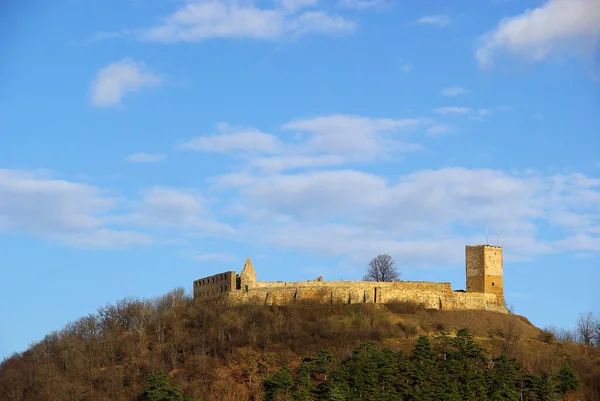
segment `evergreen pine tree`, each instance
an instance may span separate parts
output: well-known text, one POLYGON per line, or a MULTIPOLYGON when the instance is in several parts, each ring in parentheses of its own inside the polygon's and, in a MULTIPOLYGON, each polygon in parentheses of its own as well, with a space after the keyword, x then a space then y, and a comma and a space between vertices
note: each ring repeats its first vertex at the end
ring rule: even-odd
POLYGON ((488 398, 492 401, 519 401, 520 395, 518 391, 518 382, 517 375, 520 368, 519 364, 513 359, 503 354, 493 360, 493 368, 488 374, 488 398))
POLYGON ((411 363, 409 373, 411 388, 409 394, 409 399, 423 401, 435 400, 435 393, 434 386, 438 385, 438 373, 430 341, 426 336, 420 336, 417 341, 414 347, 413 352, 409 359, 411 363))
POLYGON ((525 374, 522 379, 521 384, 522 401, 538 401, 540 398, 539 394, 541 389, 541 379, 537 376, 530 374, 525 374))
POLYGON ((377 349, 374 343, 360 344, 353 353, 352 357, 343 364, 343 368, 347 373, 348 384, 350 391, 348 395, 348 400, 359 400, 372 399, 377 391, 378 372, 377 359, 377 349))
POLYGON ((264 380, 265 394, 265 400, 268 401, 292 399, 292 390, 294 385, 294 381, 288 366, 285 363, 279 370, 269 377, 264 380))
POLYGON ((486 358, 480 346, 476 342, 468 329, 460 329, 455 338, 451 340, 452 348, 448 350, 447 363, 452 369, 458 382, 458 390, 461 400, 468 401, 480 401, 486 399, 485 363, 486 358))
POLYGON ((560 394, 564 396, 569 392, 576 390, 579 386, 579 380, 571 364, 565 361, 561 367, 556 377, 557 385, 557 389, 560 394))
POLYGON ((558 399, 555 386, 554 381, 548 373, 544 373, 539 381, 538 398, 541 401, 555 401, 558 399))
POLYGON ((323 394, 317 399, 325 401, 346 401, 347 399, 344 393, 339 386, 334 383, 329 383, 325 387, 323 394))
POLYGON ((378 389, 377 394, 379 398, 396 399, 395 395, 397 394, 396 384, 399 374, 396 355, 395 353, 388 349, 382 349, 377 355, 377 370, 378 374, 377 383, 378 389))
POLYGON ((296 372, 293 390, 293 399, 296 401, 309 401, 311 397, 311 394, 314 389, 314 383, 312 379, 312 375, 315 369, 314 359, 305 357, 296 370, 296 372))
POLYGON ((148 381, 148 386, 143 395, 145 401, 193 401, 192 397, 184 396, 183 392, 180 388, 171 385, 170 379, 166 373, 160 371, 149 376, 148 381))

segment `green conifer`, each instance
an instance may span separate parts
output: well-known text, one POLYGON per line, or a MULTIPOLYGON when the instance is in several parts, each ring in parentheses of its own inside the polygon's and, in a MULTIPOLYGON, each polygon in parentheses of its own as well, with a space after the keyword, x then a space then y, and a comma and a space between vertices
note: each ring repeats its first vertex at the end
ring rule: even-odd
POLYGON ((574 371, 573 366, 569 363, 565 361, 561 367, 556 377, 557 385, 557 389, 560 394, 563 395, 575 390, 579 387, 579 380, 577 376, 574 371))

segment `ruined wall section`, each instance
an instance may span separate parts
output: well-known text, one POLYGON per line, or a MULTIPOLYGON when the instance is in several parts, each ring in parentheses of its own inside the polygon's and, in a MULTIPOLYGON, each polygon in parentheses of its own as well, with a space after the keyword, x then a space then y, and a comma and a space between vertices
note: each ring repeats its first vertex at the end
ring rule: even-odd
POLYGON ((451 296, 448 297, 444 300, 442 309, 447 310, 487 310, 508 313, 507 309, 504 306, 503 302, 499 302, 499 297, 495 294, 459 292, 453 292, 451 296))
POLYGON ((224 295, 226 293, 230 292, 236 288, 236 271, 229 271, 210 276, 194 281, 193 286, 194 298, 202 299, 204 300, 217 298, 224 295))
POLYGON ((429 309, 455 310, 474 309, 506 312, 503 306, 499 306, 497 296, 493 294, 456 292, 452 291, 450 283, 408 282, 377 283, 373 282, 325 282, 315 285, 309 285, 305 282, 293 283, 265 283, 257 282, 258 286, 248 291, 238 291, 227 294, 228 300, 234 303, 255 303, 269 305, 282 305, 301 300, 310 300, 319 302, 351 304, 356 303, 388 303, 396 301, 403 301, 420 303, 429 309))
POLYGON ((450 283, 415 282, 376 282, 354 281, 308 281, 306 282, 257 282, 256 287, 247 292, 243 291, 231 294, 235 300, 258 299, 268 304, 276 303, 281 304, 300 299, 307 299, 325 302, 348 303, 383 303, 397 300, 412 301, 423 303, 428 307, 439 308, 439 298, 452 293, 450 283))
POLYGON ((251 258, 247 258, 244 267, 241 272, 237 277, 236 285, 236 289, 246 292, 250 289, 254 288, 257 284, 256 277, 256 272, 250 259, 251 258))

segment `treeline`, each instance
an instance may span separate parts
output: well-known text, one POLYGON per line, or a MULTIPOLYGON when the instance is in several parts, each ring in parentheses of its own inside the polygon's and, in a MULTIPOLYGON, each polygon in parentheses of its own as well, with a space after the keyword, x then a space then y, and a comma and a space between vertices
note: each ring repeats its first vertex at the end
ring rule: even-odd
POLYGON ((380 401, 482 401, 491 400, 516 401, 559 400, 578 388, 580 382, 569 361, 564 363, 559 370, 538 376, 524 371, 520 363, 504 354, 490 359, 473 339, 468 329, 460 329, 455 337, 439 336, 433 344, 424 336, 419 337, 410 355, 385 349, 379 349, 372 343, 360 345, 351 356, 335 367, 332 353, 323 351, 315 358, 305 357, 293 373, 286 365, 264 381, 265 401, 308 401, 313 400, 380 401))
POLYGON ((576 322, 575 328, 570 330, 568 329, 557 328, 556 326, 548 326, 543 329, 548 339, 567 342, 578 342, 587 345, 592 345, 600 348, 600 316, 596 316, 591 312, 590 312, 580 314, 576 322))
MULTIPOLYGON (((578 392, 582 399, 600 400, 600 349, 577 344, 548 344, 534 340, 539 332, 522 317, 482 311, 445 312, 424 310, 422 306, 409 303, 387 304, 324 304, 302 301, 284 306, 243 305, 229 306, 217 302, 195 303, 181 288, 152 300, 126 299, 99 308, 98 312, 81 318, 33 344, 24 352, 15 354, 0 363, 0 400, 15 401, 54 400, 101 401, 135 400, 145 395, 158 401, 164 393, 185 399, 184 395, 201 401, 261 400, 266 390, 264 381, 286 363, 292 367, 294 386, 298 377, 296 368, 303 355, 318 355, 319 350, 326 349, 335 357, 329 367, 333 371, 340 369, 338 363, 352 357, 356 345, 373 342, 380 345, 391 344, 393 349, 409 352, 420 334, 434 336, 443 332, 451 333, 460 327, 468 327, 484 347, 489 363, 493 363, 492 355, 506 354, 517 359, 523 366, 522 373, 555 375, 564 360, 571 360, 581 383, 578 392)), ((311 379, 316 389, 325 377, 311 371, 311 379)), ((449 338, 432 339, 433 350, 449 338)))

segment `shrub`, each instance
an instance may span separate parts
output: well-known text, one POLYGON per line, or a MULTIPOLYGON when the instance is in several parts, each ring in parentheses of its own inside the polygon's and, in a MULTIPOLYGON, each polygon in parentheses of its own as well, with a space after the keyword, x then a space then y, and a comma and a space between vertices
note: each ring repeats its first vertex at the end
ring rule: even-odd
POLYGON ((417 334, 417 327, 415 326, 405 326, 404 331, 406 335, 407 338, 414 336, 417 334))
POLYGON ((424 305, 422 303, 418 303, 413 301, 393 301, 385 304, 385 307, 389 310, 394 313, 401 314, 414 314, 425 309, 424 305))
POLYGON ((543 328, 538 336, 538 340, 547 343, 553 343, 556 339, 556 337, 554 331, 548 328, 543 328))

